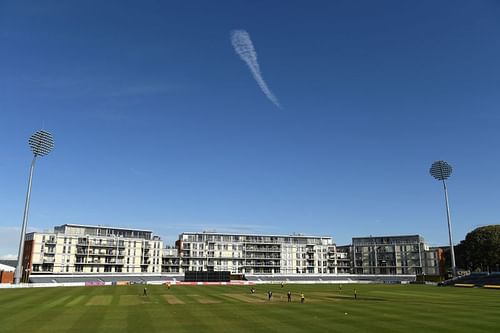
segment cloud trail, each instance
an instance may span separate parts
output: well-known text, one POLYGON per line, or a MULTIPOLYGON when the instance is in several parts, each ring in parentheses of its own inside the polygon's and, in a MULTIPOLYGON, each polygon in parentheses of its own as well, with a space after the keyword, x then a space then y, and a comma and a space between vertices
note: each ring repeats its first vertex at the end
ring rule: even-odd
POLYGON ((270 101, 274 104, 279 108, 282 108, 277 98, 269 88, 264 80, 262 75, 260 69, 257 59, 257 54, 255 50, 249 34, 244 30, 233 30, 231 33, 231 42, 233 46, 235 51, 246 64, 249 68, 254 78, 262 91, 270 101))

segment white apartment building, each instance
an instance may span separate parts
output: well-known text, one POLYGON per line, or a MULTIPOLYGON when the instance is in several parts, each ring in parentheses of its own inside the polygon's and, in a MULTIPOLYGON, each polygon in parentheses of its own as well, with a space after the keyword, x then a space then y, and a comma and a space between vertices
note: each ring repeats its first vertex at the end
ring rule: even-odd
POLYGON ((69 224, 55 227, 53 232, 35 232, 27 234, 25 242, 23 268, 33 274, 40 274, 83 273, 87 274, 98 273, 161 273, 163 243, 158 236, 154 236, 150 230, 119 228, 100 226, 69 224))
POLYGON ((229 271, 236 274, 337 274, 337 265, 335 253, 335 245, 330 237, 324 237, 297 235, 263 235, 208 232, 185 232, 180 235, 177 243, 180 262, 180 271, 229 271))
POLYGON ((55 227, 53 232, 35 232, 27 234, 24 246, 23 275, 25 280, 29 275, 64 274, 104 274, 117 273, 134 275, 143 273, 156 274, 181 274, 187 271, 228 271, 234 274, 270 275, 275 274, 293 275, 310 274, 416 274, 439 275, 440 259, 439 251, 429 249, 420 235, 400 236, 364 237, 353 238, 353 245, 336 247, 331 237, 298 235, 277 235, 206 232, 185 232, 180 234, 175 246, 165 247, 161 239, 148 230, 87 225, 65 224, 55 227))

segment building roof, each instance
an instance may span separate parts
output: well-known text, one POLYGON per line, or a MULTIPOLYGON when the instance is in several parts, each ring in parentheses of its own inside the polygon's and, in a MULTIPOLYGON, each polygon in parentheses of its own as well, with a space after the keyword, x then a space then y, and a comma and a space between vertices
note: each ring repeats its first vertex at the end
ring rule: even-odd
POLYGON ((101 225, 93 225, 73 224, 64 224, 56 227, 58 227, 58 228, 66 226, 71 227, 77 227, 92 228, 111 229, 118 230, 137 231, 144 232, 148 232, 152 233, 152 230, 141 229, 133 228, 129 228, 117 227, 101 225))
POLYGON ((15 267, 10 266, 2 264, 0 264, 0 271, 14 272, 15 271, 15 267))
POLYGON ((414 238, 416 237, 420 238, 424 238, 422 236, 417 234, 412 234, 414 235, 383 235, 379 236, 379 235, 372 236, 352 237, 353 241, 355 239, 372 239, 389 238, 393 239, 400 238, 414 238))
POLYGON ((227 232, 205 231, 200 232, 182 232, 181 235, 197 235, 201 234, 210 235, 234 236, 247 236, 268 237, 272 237, 305 238, 309 238, 334 239, 330 236, 305 235, 303 234, 292 234, 288 235, 280 234, 267 234, 249 233, 227 232))

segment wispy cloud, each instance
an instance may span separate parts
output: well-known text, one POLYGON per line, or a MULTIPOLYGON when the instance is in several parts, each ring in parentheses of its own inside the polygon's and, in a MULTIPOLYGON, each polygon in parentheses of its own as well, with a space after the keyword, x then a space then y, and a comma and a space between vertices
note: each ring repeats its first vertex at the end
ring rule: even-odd
POLYGON ((17 253, 18 243, 19 245, 20 232, 20 228, 12 226, 2 226, 0 229, 0 257, 4 260, 10 260, 13 255, 15 260, 18 256, 12 253, 17 253))
MULTIPOLYGON (((19 244, 21 228, 17 226, 0 226, 0 259, 10 260, 13 256, 15 260, 17 257, 16 253, 18 252, 18 248, 19 244)), ((38 228, 28 227, 27 232, 40 231, 42 230, 38 228)))
POLYGON ((69 98, 86 96, 115 98, 132 97, 148 97, 152 95, 158 95, 167 94, 178 88, 178 84, 171 84, 163 81, 139 80, 131 78, 120 81, 100 76, 66 75, 31 75, 0 77, 0 87, 14 88, 19 89, 28 89, 42 95, 54 95, 56 91, 69 98))
POLYGON ((172 90, 172 86, 167 84, 159 83, 148 83, 140 85, 134 85, 124 86, 120 88, 117 88, 109 94, 113 97, 134 96, 144 96, 162 94, 168 93, 172 90))
POLYGON ((5 255, 0 255, 0 260, 15 260, 17 259, 17 255, 11 254, 7 254, 5 255))
POLYGON ((270 101, 274 104, 279 108, 282 108, 277 98, 269 88, 263 78, 257 59, 257 54, 255 50, 249 34, 244 30, 235 30, 231 32, 231 42, 233 46, 235 51, 246 64, 249 68, 254 78, 262 91, 270 101))
POLYGON ((0 233, 11 232, 19 232, 20 230, 20 228, 19 227, 11 226, 0 226, 0 233))

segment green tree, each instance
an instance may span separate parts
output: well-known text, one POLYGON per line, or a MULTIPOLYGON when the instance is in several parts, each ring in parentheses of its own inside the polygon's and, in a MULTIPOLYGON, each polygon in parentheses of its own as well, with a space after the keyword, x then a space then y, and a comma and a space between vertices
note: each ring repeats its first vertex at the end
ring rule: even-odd
POLYGON ((473 271, 498 271, 500 264, 500 225, 490 225, 488 226, 480 227, 468 233, 465 239, 454 249, 458 249, 457 264, 460 266, 465 267, 473 271))

